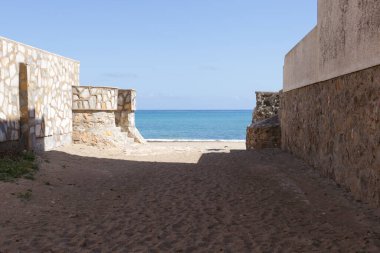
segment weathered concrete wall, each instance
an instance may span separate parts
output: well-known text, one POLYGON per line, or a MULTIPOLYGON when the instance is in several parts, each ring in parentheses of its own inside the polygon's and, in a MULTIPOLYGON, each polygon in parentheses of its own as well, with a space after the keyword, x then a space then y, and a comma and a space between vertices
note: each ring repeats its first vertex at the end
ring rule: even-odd
POLYGON ((311 84, 318 80, 318 68, 319 64, 318 59, 319 52, 318 35, 318 28, 316 27, 301 41, 287 54, 285 58, 284 73, 284 91, 287 91, 293 89, 311 84))
POLYGON ((258 122, 263 120, 268 119, 278 114, 279 109, 280 105, 280 93, 278 92, 255 92, 256 96, 256 105, 253 112, 252 119, 252 123, 258 122))
POLYGON ((32 145, 34 149, 41 149, 48 150, 61 145, 71 142, 72 124, 72 86, 79 85, 79 62, 63 57, 29 46, 4 38, 0 38, 0 142, 8 142, 12 141, 17 145, 21 138, 20 133, 31 135, 35 138, 32 145), (33 119, 29 121, 27 126, 23 126, 24 131, 20 130, 20 122, 21 110, 24 105, 28 112, 23 115, 33 119), (22 63, 25 68, 25 73, 20 73, 20 67, 22 63), (26 96, 21 96, 27 98, 27 100, 20 99, 21 92, 25 92, 26 96), (23 87, 20 82, 20 76, 23 76, 24 82, 23 87))
POLYGON ((319 60, 319 76, 318 81, 322 81, 367 68, 380 64, 380 2, 377 0, 341 0, 337 1, 325 0, 318 0, 318 7, 319 46, 320 55, 319 60))
POLYGON ((284 92, 281 99, 281 111, 282 147, 302 158, 317 168, 324 174, 350 190, 359 199, 367 201, 374 205, 380 206, 380 60, 380 1, 374 0, 318 0, 318 16, 317 35, 313 35, 302 41, 286 56, 284 70, 284 92), (315 43, 317 47, 317 57, 314 51, 315 43), (314 41, 310 41, 314 36, 318 38, 314 41))
POLYGON ((340 184, 346 187, 358 198, 369 202, 375 205, 380 205, 380 66, 349 74, 333 79, 283 93, 281 100, 282 147, 305 160, 318 169, 325 175, 330 177, 340 184))
POLYGON ((325 81, 343 75, 375 66, 380 64, 380 2, 376 0, 339 0, 335 1, 327 0, 318 0, 318 22, 317 26, 310 34, 288 53, 285 59, 284 72, 284 92, 322 81, 325 81))

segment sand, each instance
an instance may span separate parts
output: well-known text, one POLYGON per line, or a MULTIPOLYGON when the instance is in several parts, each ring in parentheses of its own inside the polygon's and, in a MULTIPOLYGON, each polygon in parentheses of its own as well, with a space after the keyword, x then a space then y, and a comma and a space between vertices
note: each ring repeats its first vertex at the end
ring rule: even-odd
POLYGON ((359 252, 380 252, 380 209, 371 208, 367 204, 355 201, 350 194, 331 181, 322 177, 311 168, 289 154, 277 150, 255 151, 245 151, 243 143, 214 142, 210 143, 151 143, 144 145, 137 145, 126 151, 109 148, 105 149, 75 145, 42 154, 40 168, 35 180, 20 179, 15 183, 0 183, 0 252, 359 252), (17 197, 17 193, 29 190, 32 194, 30 200, 24 200, 17 197))

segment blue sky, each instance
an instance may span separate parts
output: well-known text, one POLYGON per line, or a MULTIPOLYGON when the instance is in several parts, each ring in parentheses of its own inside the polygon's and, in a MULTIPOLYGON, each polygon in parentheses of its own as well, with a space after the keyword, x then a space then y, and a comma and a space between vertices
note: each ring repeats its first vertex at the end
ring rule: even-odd
POLYGON ((138 95, 138 109, 252 109, 255 102, 255 90, 274 91, 282 89, 282 72, 284 56, 295 44, 315 26, 317 17, 317 0, 267 0, 263 1, 247 0, 63 0, 58 1, 44 0, 0 0, 2 9, 0 35, 56 53, 79 60, 81 64, 81 85, 112 86, 137 89, 138 95))

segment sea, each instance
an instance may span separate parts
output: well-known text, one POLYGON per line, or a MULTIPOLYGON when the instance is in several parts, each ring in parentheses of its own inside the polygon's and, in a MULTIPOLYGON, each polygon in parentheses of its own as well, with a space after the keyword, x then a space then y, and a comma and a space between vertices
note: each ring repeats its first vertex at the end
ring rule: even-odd
POLYGON ((245 140, 246 130, 247 126, 251 123, 252 115, 252 110, 138 110, 136 113, 136 126, 145 139, 152 141, 216 141, 220 140, 229 141, 241 141, 245 140))

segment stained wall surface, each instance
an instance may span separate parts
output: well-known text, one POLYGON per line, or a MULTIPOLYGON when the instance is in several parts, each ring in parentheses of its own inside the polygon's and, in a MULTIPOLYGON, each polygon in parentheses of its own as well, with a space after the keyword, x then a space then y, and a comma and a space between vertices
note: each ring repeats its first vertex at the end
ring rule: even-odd
POLYGON ((36 139, 37 149, 42 149, 47 150, 71 142, 72 122, 72 86, 79 85, 79 62, 4 38, 0 37, 0 143, 12 141, 15 142, 19 141, 21 136, 20 125, 20 105, 27 103, 28 112, 33 120, 28 127, 30 132, 36 139), (28 95, 28 101, 24 101, 20 100, 20 64, 26 64, 27 68, 26 78, 27 83, 26 87, 28 95))
POLYGON ((252 118, 252 124, 246 128, 246 149, 249 150, 253 149, 275 148, 279 148, 281 145, 280 141, 281 139, 281 131, 280 127, 278 114, 280 105, 280 98, 281 92, 256 92, 256 106, 253 113, 252 118))

